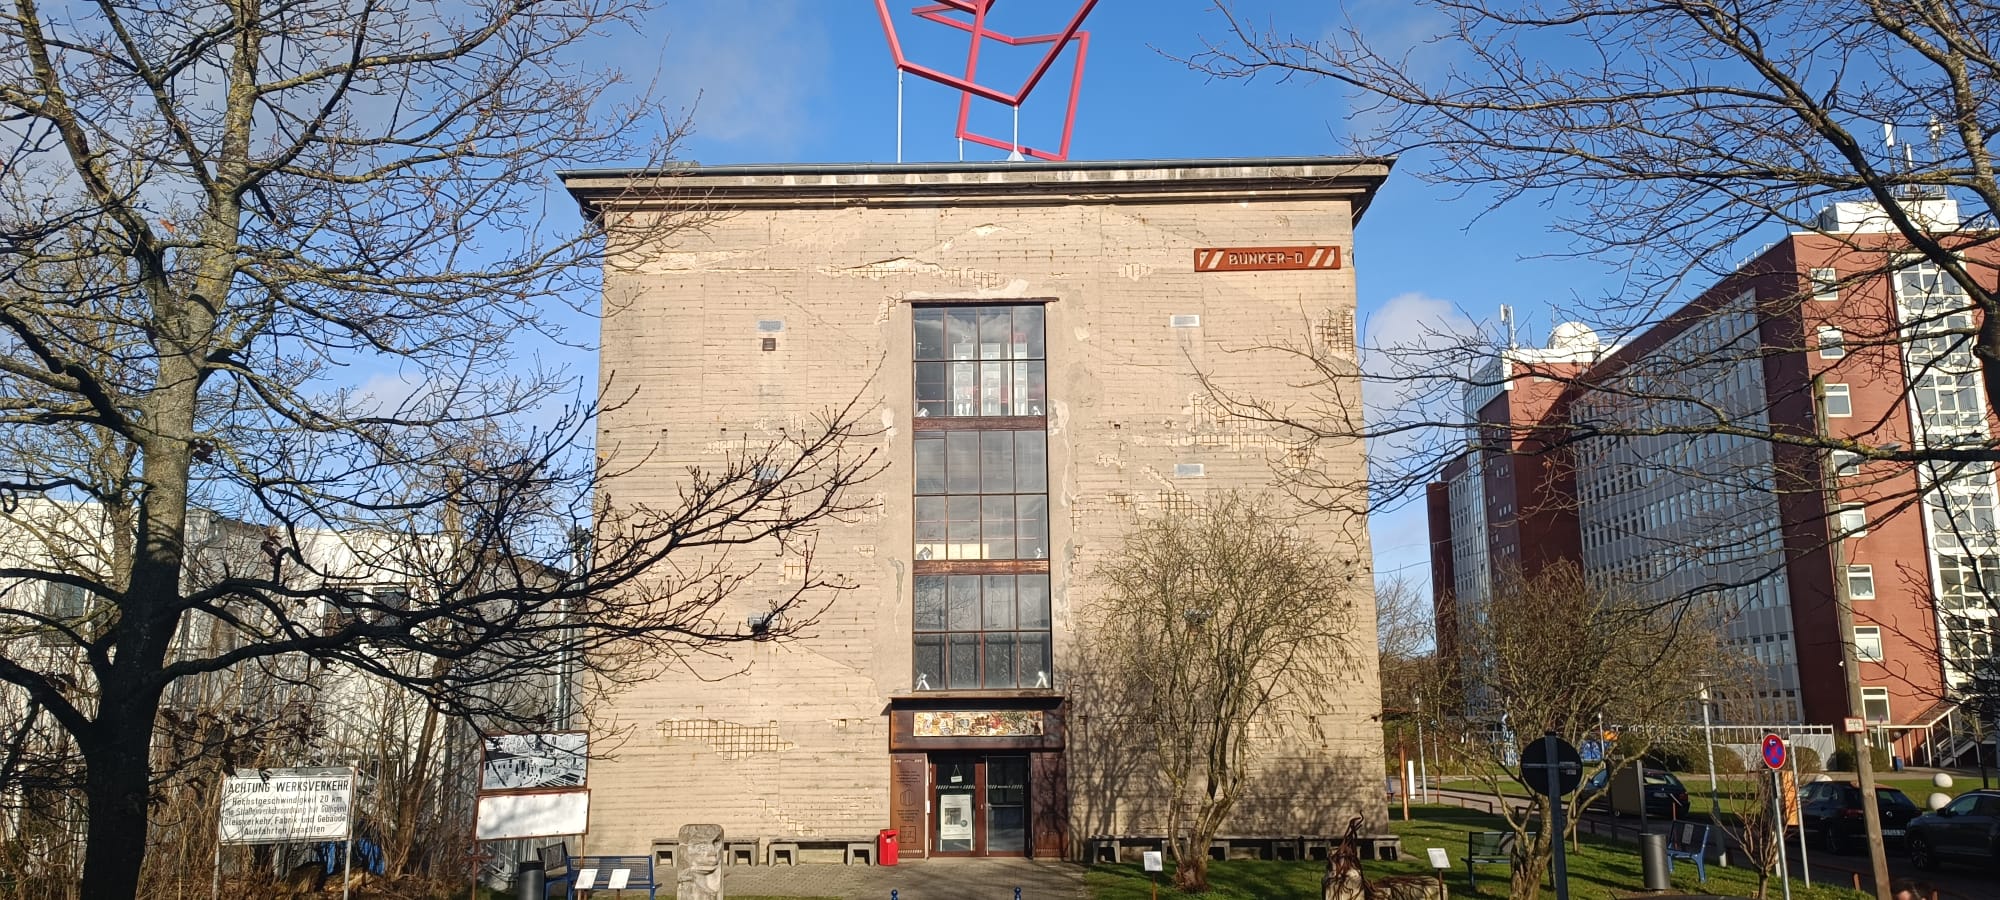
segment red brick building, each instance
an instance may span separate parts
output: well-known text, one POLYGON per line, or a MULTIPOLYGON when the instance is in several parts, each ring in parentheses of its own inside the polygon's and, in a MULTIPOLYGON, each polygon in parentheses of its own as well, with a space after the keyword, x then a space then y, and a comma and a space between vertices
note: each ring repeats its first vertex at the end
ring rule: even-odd
MULTIPOLYGON (((1678 310, 1616 347, 1604 346, 1582 325, 1559 325, 1547 349, 1504 351, 1468 393, 1466 405, 1481 439, 1430 487, 1429 503, 1440 647, 1455 649, 1502 571, 1532 573, 1556 559, 1576 559, 1595 580, 1660 599, 1683 598, 1711 609, 1730 642, 1756 664, 1751 684, 1731 685, 1722 705, 1743 722, 1837 724, 1848 712, 1841 646, 1853 640, 1861 662, 1864 708, 1879 740, 1922 762, 1956 751, 1949 689, 1990 654, 2000 567, 1994 472, 1991 464, 1914 465, 1785 441, 1821 433, 1867 450, 1992 444, 1996 431, 1968 344, 1973 319, 1962 289, 1932 264, 1902 264, 1912 256, 1875 204, 1840 203, 1822 214, 1815 230, 1789 234, 1678 310), (1854 599, 1854 633, 1841 634, 1834 600, 1843 589, 1854 599)), ((1956 207, 1948 200, 1917 200, 1908 208, 1947 236, 1957 229, 1956 207)), ((1970 243, 1964 252, 1976 278, 1992 278, 2000 253, 1970 243)))

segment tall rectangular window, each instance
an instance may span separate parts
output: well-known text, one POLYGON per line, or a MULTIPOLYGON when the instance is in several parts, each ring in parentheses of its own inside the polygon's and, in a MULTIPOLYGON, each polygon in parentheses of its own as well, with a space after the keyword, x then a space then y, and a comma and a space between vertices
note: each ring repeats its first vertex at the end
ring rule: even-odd
POLYGON ((1829 383, 1824 385, 1824 412, 1827 417, 1850 417, 1853 411, 1849 386, 1843 383, 1829 383))
POLYGON ((1854 631, 1854 641, 1857 659, 1864 661, 1881 662, 1884 658, 1880 626, 1855 626, 1854 631))
POLYGON ((1813 301, 1830 302, 1838 299, 1838 274, 1834 268, 1814 268, 1809 271, 1813 301))
POLYGON ((1864 718, 1868 723, 1887 723, 1891 721, 1891 715, 1889 691, 1886 687, 1865 687, 1861 689, 1864 718))
POLYGON ((1837 520, 1838 536, 1860 536, 1865 534, 1867 522, 1865 507, 1858 505, 1844 506, 1839 510, 1837 520))
POLYGON ((1818 354, 1821 359, 1839 359, 1845 357, 1844 340, 1844 334, 1837 328, 1829 326, 1820 326, 1817 331, 1818 342, 1819 346, 1818 354))
POLYGON ((1872 571, 1872 565, 1851 565, 1846 567, 1849 600, 1870 600, 1875 598, 1876 589, 1872 571))
POLYGON ((1052 685, 1050 556, 1046 363, 1043 308, 1038 305, 951 305, 917 307, 913 312, 913 373, 916 419, 912 441, 914 528, 914 686, 916 690, 1051 689, 1052 685))

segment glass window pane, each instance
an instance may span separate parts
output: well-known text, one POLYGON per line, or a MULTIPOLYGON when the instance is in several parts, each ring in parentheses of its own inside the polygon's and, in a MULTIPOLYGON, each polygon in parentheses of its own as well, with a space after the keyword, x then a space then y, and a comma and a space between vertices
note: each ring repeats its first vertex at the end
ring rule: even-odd
POLYGON ((977 385, 978 363, 952 363, 950 377, 951 416, 971 416, 977 414, 977 385))
POLYGON ((949 552, 947 546, 947 498, 939 496, 915 497, 915 558, 919 560, 949 559, 949 552))
POLYGON ((1010 348, 1012 329, 1012 318, 1010 309, 1002 307, 985 309, 980 312, 980 348, 979 359, 1005 359, 1010 348))
POLYGON ((945 688, 947 684, 944 674, 944 634, 916 635, 914 649, 916 677, 915 689, 920 690, 931 690, 945 688))
POLYGON ((1009 575, 984 575, 982 604, 983 612, 982 627, 987 630, 1003 630, 1010 631, 1015 628, 1015 576, 1009 575))
POLYGON ((941 434, 918 434, 913 441, 915 480, 914 493, 921 495, 930 494, 941 494, 946 492, 946 469, 945 436, 941 434))
POLYGON ((953 309, 946 312, 947 330, 948 358, 956 360, 977 359, 976 347, 977 328, 975 311, 967 309, 953 309))
POLYGON ((941 631, 945 629, 946 619, 946 576, 917 576, 914 580, 915 631, 941 631))
POLYGON ((1015 497, 1011 495, 985 496, 981 502, 983 526, 982 539, 984 550, 982 559, 1017 559, 1015 536, 1015 497))
POLYGON ((1044 357, 1044 308, 1038 305, 1028 306, 1016 306, 1013 311, 1014 325, 1014 346, 1013 359, 1039 359, 1044 357))
POLYGON ((950 364, 942 362, 920 362, 916 364, 915 397, 918 417, 938 417, 950 415, 948 402, 950 398, 948 380, 950 364))
POLYGON ((949 575, 948 612, 948 628, 954 631, 974 631, 978 629, 979 615, 980 576, 972 575, 949 575))
POLYGON ((1015 447, 1015 491, 1026 493, 1039 493, 1047 491, 1046 471, 1046 433, 1042 431, 1013 432, 1015 447))
POLYGON ((1032 495, 1019 495, 1017 506, 1017 559, 1047 559, 1049 543, 1048 532, 1048 501, 1046 496, 1032 495))
POLYGON ((939 360, 945 358, 944 325, 944 311, 938 308, 916 309, 913 314, 914 328, 914 345, 913 358, 917 360, 939 360))
POLYGON ((1008 407, 1009 376, 1010 364, 1001 362, 980 363, 979 406, 979 415, 986 416, 1008 415, 1008 407))
POLYGON ((1052 663, 1050 657, 1049 633, 1045 632, 1017 633, 1020 686, 1030 688, 1052 688, 1052 663))
POLYGON ((980 469, 979 464, 980 432, 953 431, 947 433, 946 470, 948 478, 947 491, 954 494, 975 494, 980 492, 980 469))
POLYGON ((1015 476, 1014 441, 1012 432, 984 432, 980 434, 981 454, 981 493, 1011 493, 1015 491, 1015 476))
POLYGON ((1023 629, 1048 629, 1051 625, 1050 586, 1049 575, 1020 575, 1017 582, 1019 627, 1023 629))
POLYGON ((948 528, 947 539, 949 546, 948 559, 985 559, 980 536, 980 496, 967 496, 953 496, 948 499, 948 528))
POLYGON ((978 634, 955 634, 950 636, 949 686, 953 688, 978 688, 980 684, 978 670, 979 645, 978 634))
POLYGON ((1024 394, 1016 398, 1023 415, 1046 415, 1046 386, 1045 363, 1038 361, 1017 364, 1026 370, 1024 394))
POLYGON ((985 635, 985 659, 984 688, 1011 688, 1017 686, 1014 666, 1015 642, 1011 633, 985 635))

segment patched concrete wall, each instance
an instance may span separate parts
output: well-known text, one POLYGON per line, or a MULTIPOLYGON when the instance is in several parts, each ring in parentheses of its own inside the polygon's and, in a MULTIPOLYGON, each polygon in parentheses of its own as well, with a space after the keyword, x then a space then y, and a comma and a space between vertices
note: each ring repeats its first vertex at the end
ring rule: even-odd
MULTIPOLYGON (((1358 443, 1293 457, 1269 426, 1228 415, 1195 375, 1204 370, 1225 390, 1291 403, 1311 373, 1289 354, 1262 348, 1318 340, 1354 356, 1351 200, 1194 186, 1169 196, 1123 195, 1113 181, 1094 187, 1067 174, 1027 196, 956 203, 949 192, 870 203, 868 185, 814 188, 853 196, 787 204, 782 185, 763 198, 713 200, 716 221, 631 250, 606 270, 602 384, 616 407, 601 416, 599 439, 612 504, 670 504, 689 466, 720 465, 728 452, 858 398, 885 471, 861 489, 881 501, 873 512, 822 530, 813 567, 851 577, 859 588, 835 596, 808 637, 792 643, 743 645, 726 657, 685 661, 710 683, 680 672, 624 689, 592 710, 606 759, 593 763, 590 853, 640 853, 687 822, 718 822, 732 835, 870 834, 889 823, 888 697, 912 691, 911 303, 935 299, 1047 299, 1052 566, 1057 673, 1093 627, 1091 570, 1138 517, 1186 507, 1208 490, 1268 488, 1278 465, 1311 465, 1327 477, 1359 485, 1366 471, 1358 443), (1350 258, 1337 270, 1196 274, 1194 248, 1337 244, 1350 258), (1199 316, 1198 326, 1174 327, 1173 316, 1199 316)), ((1333 565, 1353 575, 1355 663, 1327 705, 1267 727, 1269 780, 1245 805, 1238 830, 1340 826, 1351 813, 1385 824, 1369 548, 1357 493, 1352 514, 1313 519, 1333 565)), ((1143 790, 1114 764, 1096 768, 1077 747, 1094 734, 1088 722, 1071 721, 1072 838, 1150 822, 1143 790)), ((798 560, 767 549, 740 554, 759 567, 722 620, 738 622, 799 579, 798 560)), ((1314 404, 1359 413, 1359 385, 1351 376, 1319 388, 1314 404)), ((644 226, 653 212, 628 213, 601 194, 614 229, 644 226)))

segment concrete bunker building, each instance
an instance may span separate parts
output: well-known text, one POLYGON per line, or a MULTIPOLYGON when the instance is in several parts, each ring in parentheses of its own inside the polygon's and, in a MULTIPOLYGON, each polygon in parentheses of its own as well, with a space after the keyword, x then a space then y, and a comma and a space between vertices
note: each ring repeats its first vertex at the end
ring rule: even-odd
MULTIPOLYGON (((690 466, 717 465, 730 449, 860 396, 887 468, 862 488, 880 501, 869 514, 822 529, 812 565, 856 581, 796 643, 748 643, 616 693, 592 710, 608 759, 592 763, 589 853, 642 853, 689 822, 718 822, 733 840, 870 835, 895 826, 906 856, 1076 856, 1088 835, 1159 831, 1157 808, 1132 756, 1075 709, 1070 666, 1093 632, 1118 625, 1094 617, 1092 568, 1140 517, 1190 511, 1210 491, 1270 489, 1286 466, 1310 466, 1328 482, 1353 486, 1342 511, 1301 520, 1355 585, 1353 639, 1362 650, 1332 705, 1257 724, 1265 777, 1226 831, 1312 833, 1337 830, 1356 814, 1386 829, 1362 445, 1304 447, 1274 426, 1229 414, 1199 378, 1242 395, 1281 399, 1314 372, 1278 345, 1317 347, 1350 373, 1318 388, 1321 406, 1359 415, 1353 229, 1387 175, 1392 159, 1319 157, 1112 162, 687 166, 662 170, 565 172, 567 190, 608 229, 600 382, 619 401, 598 420, 605 503, 669 503, 690 466), (701 224, 643 238, 661 216, 698 216, 701 224)), ((726 608, 742 622, 801 573, 776 550, 726 608)))

